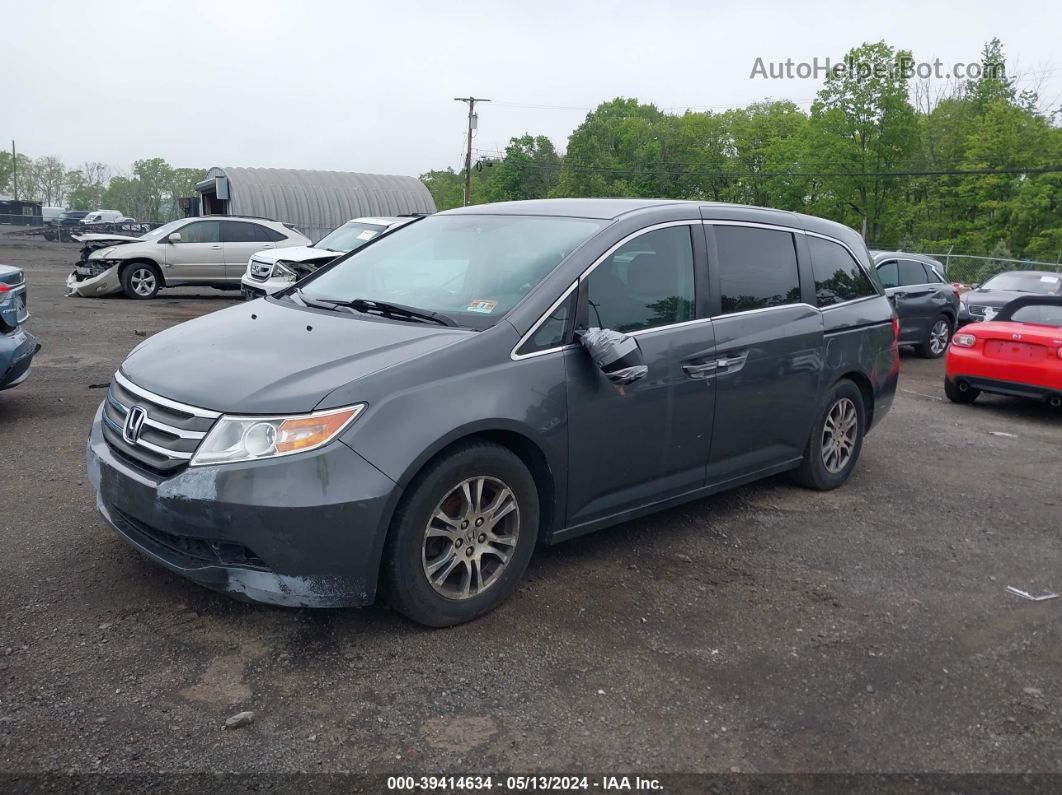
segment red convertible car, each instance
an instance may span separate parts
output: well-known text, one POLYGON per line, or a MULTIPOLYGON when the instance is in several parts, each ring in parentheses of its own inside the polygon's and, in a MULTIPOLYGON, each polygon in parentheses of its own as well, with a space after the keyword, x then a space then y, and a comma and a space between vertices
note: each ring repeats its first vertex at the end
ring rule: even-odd
POLYGON ((991 321, 965 326, 953 336, 947 353, 945 387, 946 396, 954 402, 968 404, 973 402, 981 392, 1044 399, 1056 408, 1062 407, 1062 296, 1029 295, 1015 299, 1005 305, 991 321))

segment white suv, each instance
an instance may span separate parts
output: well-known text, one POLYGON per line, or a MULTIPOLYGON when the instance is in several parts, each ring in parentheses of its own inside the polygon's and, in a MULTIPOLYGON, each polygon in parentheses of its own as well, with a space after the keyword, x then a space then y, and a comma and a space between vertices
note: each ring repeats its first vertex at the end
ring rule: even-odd
POLYGON ((287 249, 258 251, 249 260, 241 284, 244 298, 249 300, 267 295, 272 295, 311 273, 332 260, 361 246, 385 232, 414 220, 417 216, 399 216, 395 217, 364 217, 351 220, 331 232, 313 245, 287 249))
POLYGON ((74 238, 84 244, 81 259, 66 282, 71 295, 95 297, 121 292, 134 299, 152 299, 162 287, 199 285, 225 289, 238 289, 249 255, 264 249, 304 247, 311 241, 289 225, 267 219, 229 216, 204 216, 180 219, 166 224, 137 237, 108 234, 82 234, 74 238))

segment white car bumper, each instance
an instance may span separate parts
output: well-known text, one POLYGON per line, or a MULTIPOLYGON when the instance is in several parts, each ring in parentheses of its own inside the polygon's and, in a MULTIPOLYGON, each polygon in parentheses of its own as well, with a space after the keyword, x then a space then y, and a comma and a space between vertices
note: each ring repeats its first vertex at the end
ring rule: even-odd
POLYGON ((245 300, 250 300, 268 295, 273 295, 282 290, 291 286, 295 283, 289 279, 283 279, 275 277, 271 277, 263 281, 252 278, 245 274, 241 279, 241 290, 245 300))

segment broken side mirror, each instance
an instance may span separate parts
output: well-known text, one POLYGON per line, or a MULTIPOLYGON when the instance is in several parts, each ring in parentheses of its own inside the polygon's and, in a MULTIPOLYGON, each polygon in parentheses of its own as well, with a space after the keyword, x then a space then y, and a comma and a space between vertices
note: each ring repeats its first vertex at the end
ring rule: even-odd
POLYGON ((182 238, 180 232, 174 232, 169 235, 167 239, 169 243, 177 243, 181 242, 182 238))
POLYGON ((610 381, 619 385, 629 384, 642 379, 646 376, 648 369, 644 362, 644 358, 636 338, 611 329, 592 328, 577 333, 580 344, 587 350, 595 364, 610 381))

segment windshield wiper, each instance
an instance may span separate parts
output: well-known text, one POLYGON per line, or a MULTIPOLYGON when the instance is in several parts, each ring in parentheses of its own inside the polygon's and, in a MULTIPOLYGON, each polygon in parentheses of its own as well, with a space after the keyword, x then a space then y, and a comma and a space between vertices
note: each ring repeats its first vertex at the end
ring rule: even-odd
POLYGON ((406 305, 367 299, 340 300, 336 299, 317 299, 308 297, 300 288, 296 288, 291 295, 307 306, 332 310, 343 308, 365 313, 377 312, 386 317, 399 318, 421 322, 431 322, 450 327, 458 327, 458 323, 448 316, 438 312, 430 311, 423 311, 406 305))
POLYGON ((349 307, 361 312, 378 312, 385 316, 410 319, 426 322, 432 322, 449 327, 457 327, 458 325, 456 321, 444 314, 432 311, 423 311, 416 308, 401 304, 380 301, 372 299, 359 299, 348 301, 336 301, 336 305, 349 307))

